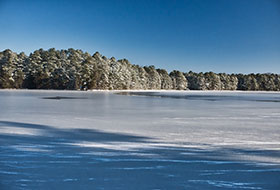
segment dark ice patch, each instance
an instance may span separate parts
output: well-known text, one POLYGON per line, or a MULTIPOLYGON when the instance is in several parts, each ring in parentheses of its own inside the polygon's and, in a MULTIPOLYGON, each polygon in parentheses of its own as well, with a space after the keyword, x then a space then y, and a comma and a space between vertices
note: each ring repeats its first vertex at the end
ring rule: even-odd
POLYGON ((275 103, 280 102, 280 99, 276 97, 277 98, 260 98, 257 96, 256 95, 252 96, 248 96, 224 95, 204 95, 176 94, 167 94, 155 92, 118 92, 120 93, 115 93, 120 95, 137 96, 144 96, 162 98, 169 98, 178 99, 195 100, 214 101, 247 101, 266 102, 271 102, 275 103))
POLYGON ((86 99, 88 98, 80 97, 72 97, 58 96, 54 96, 52 97, 42 97, 42 99, 58 100, 65 99, 86 99))

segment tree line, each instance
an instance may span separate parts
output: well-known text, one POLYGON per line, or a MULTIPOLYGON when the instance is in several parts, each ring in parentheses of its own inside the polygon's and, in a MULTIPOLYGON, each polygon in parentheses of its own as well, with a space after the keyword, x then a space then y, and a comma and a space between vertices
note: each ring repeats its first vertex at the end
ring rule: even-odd
POLYGON ((53 48, 47 50, 40 49, 35 51, 28 56, 23 53, 18 54, 8 49, 0 52, 0 88, 31 89, 57 89, 78 90, 101 89, 113 90, 132 89, 148 89, 203 90, 251 90, 256 91, 260 90, 267 91, 280 91, 280 75, 271 73, 259 74, 232 74, 207 72, 203 73, 197 73, 190 71, 185 73, 175 70, 169 73, 163 69, 157 69, 153 66, 146 66, 142 67, 138 65, 131 64, 127 59, 116 60, 114 57, 108 58, 97 52, 92 55, 81 50, 76 50, 71 48, 67 50, 56 50, 53 48))

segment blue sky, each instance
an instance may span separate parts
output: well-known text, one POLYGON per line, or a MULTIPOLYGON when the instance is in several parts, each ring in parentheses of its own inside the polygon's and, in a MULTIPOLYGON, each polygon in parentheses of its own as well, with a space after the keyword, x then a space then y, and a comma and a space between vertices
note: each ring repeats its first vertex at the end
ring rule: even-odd
POLYGON ((27 54, 39 48, 48 49, 52 47, 59 49, 66 49, 70 48, 81 49, 92 54, 97 51, 109 58, 113 56, 118 59, 127 58, 132 64, 147 65, 154 65, 159 68, 164 68, 170 71, 175 69, 186 72, 190 70, 197 72, 204 72, 208 71, 234 73, 269 72, 280 73, 280 0, 274 0, 140 0, 87 0, 62 0, 58 1, 50 0, 0 0, 0 52, 8 48, 17 52, 23 51, 27 54))

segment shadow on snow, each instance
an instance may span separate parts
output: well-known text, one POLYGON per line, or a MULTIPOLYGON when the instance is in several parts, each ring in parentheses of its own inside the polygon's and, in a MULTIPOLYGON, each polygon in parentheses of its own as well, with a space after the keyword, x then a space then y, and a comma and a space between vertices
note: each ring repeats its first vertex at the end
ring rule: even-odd
POLYGON ((260 155, 269 155, 280 159, 279 151, 266 151, 235 149, 228 148, 209 150, 197 148, 186 148, 178 146, 164 145, 151 138, 118 133, 112 133, 91 129, 61 129, 45 125, 4 121, 0 121, 0 167, 0 189, 87 189, 91 188, 96 189, 280 189, 280 164, 260 163, 252 161, 245 162, 233 159, 233 153, 249 156, 260 155))

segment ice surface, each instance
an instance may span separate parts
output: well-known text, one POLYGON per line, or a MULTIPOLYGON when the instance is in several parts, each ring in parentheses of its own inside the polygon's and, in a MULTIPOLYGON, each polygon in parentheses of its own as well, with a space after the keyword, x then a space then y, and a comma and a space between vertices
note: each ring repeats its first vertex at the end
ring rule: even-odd
POLYGON ((264 92, 225 92, 181 91, 118 92, 102 91, 85 92, 73 91, 49 91, 1 90, 0 95, 0 189, 143 189, 276 189, 280 189, 280 94, 264 92))

